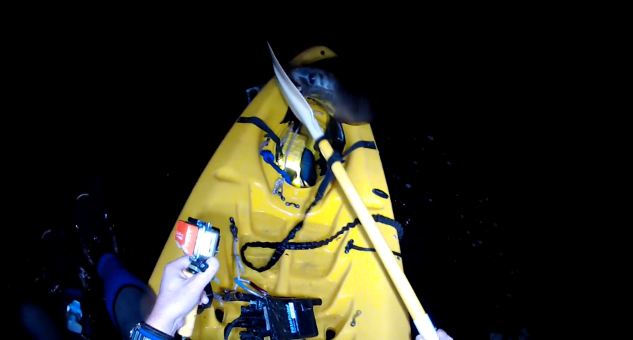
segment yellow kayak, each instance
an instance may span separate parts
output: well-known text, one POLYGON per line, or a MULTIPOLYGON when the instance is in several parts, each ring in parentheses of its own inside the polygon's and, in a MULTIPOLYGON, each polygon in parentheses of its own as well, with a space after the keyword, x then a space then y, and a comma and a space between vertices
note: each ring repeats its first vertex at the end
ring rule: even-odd
MULTIPOLYGON (((209 222, 219 229, 221 236, 217 257, 221 266, 211 286, 218 298, 230 291, 248 293, 250 289, 236 282, 248 282, 273 297, 321 300, 313 309, 318 339, 410 339, 409 317, 370 243, 357 223, 354 212, 314 148, 314 142, 293 118, 273 78, 260 91, 227 134, 204 170, 182 210, 178 220, 193 218, 209 222)), ((400 225, 395 221, 380 158, 370 125, 348 125, 334 122, 316 102, 310 101, 317 118, 344 157, 344 165, 365 204, 376 220, 386 241, 401 265, 399 238, 400 225)), ((224 339, 226 327, 240 317, 242 309, 248 302, 215 298, 211 306, 197 315, 192 339, 224 339)), ((149 281, 150 285, 157 293, 165 264, 184 255, 175 243, 175 228, 168 239, 149 281)), ((322 59, 336 57, 333 51, 325 47, 312 47, 294 58, 291 65, 306 65, 322 59)), ((240 339, 241 326, 228 331, 229 339, 240 339)))

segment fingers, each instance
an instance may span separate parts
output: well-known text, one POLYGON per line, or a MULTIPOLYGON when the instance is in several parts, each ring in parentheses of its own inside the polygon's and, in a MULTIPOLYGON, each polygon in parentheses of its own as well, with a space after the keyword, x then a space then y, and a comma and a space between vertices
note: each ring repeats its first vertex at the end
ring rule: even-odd
POLYGON ((184 256, 171 262, 166 265, 164 275, 170 277, 178 277, 186 282, 182 282, 190 287, 190 289, 202 291, 207 284, 208 284, 219 269, 219 263, 217 259, 213 257, 207 259, 207 263, 209 266, 205 271, 197 274, 191 274, 187 269, 190 263, 190 260, 188 256, 184 256))
POLYGON ((195 275, 189 279, 189 285, 191 285, 191 289, 200 290, 204 289, 205 286, 210 282, 213 277, 217 272, 219 268, 219 263, 216 258, 212 257, 207 260, 207 263, 209 266, 206 271, 199 273, 195 275))
POLYGON ((215 275, 219 269, 219 261, 214 257, 210 257, 212 258, 207 259, 208 268, 205 271, 198 274, 199 280, 205 281, 205 284, 211 281, 211 280, 215 275))
POLYGON ((191 277, 195 274, 186 269, 184 269, 180 271, 180 275, 182 279, 187 280, 191 278, 191 277))
POLYGON ((211 279, 215 274, 216 274, 219 269, 220 265, 218 260, 214 257, 210 257, 212 258, 207 259, 207 263, 209 266, 209 268, 204 272, 209 274, 211 279))
POLYGON ((201 294, 201 296, 199 304, 201 305, 205 305, 209 303, 209 299, 205 291, 204 290, 201 294))

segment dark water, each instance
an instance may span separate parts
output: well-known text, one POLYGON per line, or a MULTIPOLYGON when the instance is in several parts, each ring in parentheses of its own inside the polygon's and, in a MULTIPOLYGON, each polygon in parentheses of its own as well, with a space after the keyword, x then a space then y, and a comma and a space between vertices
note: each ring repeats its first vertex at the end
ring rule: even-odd
MULTIPOLYGON (((517 338, 519 334, 535 334, 536 297, 532 246, 541 230, 533 214, 534 184, 543 164, 534 160, 540 136, 532 129, 544 123, 531 96, 538 95, 532 84, 539 77, 538 64, 527 62, 540 57, 514 44, 505 44, 502 35, 481 39, 459 36, 449 43, 426 37, 401 41, 387 37, 371 42, 331 37, 300 40, 272 39, 282 61, 316 42, 329 45, 343 56, 358 61, 372 90, 378 116, 373 126, 394 204, 396 218, 406 226, 402 245, 406 272, 435 324, 460 339, 486 339, 494 332, 517 338)), ((30 247, 16 266, 16 275, 3 283, 16 298, 32 295, 31 286, 44 259, 60 254, 47 254, 37 245, 42 231, 70 223, 70 200, 84 178, 97 174, 104 178, 117 227, 122 259, 139 277, 148 278, 174 221, 195 182, 220 141, 246 105, 244 89, 264 82, 273 75, 263 39, 219 40, 214 45, 180 37, 132 34, 113 39, 101 35, 89 40, 80 35, 59 39, 43 35, 22 55, 23 75, 13 84, 22 107, 16 110, 14 127, 22 133, 9 152, 14 159, 11 171, 19 188, 10 196, 16 205, 13 215, 30 247)))

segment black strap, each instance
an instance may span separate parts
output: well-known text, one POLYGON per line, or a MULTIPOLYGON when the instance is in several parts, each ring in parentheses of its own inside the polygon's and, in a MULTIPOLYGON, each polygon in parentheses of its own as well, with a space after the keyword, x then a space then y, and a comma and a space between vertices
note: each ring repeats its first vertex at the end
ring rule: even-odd
POLYGON ((327 187, 334 177, 332 172, 331 169, 328 169, 324 176, 315 196, 315 198, 312 204, 313 205, 314 205, 320 201, 323 197, 325 193, 325 191, 327 187))
POLYGON ((345 157, 355 150, 359 148, 377 149, 376 145, 374 141, 357 141, 351 146, 346 150, 343 153, 343 157, 345 157))
POLYGON ((229 340, 228 339, 233 328, 242 326, 243 327, 248 325, 240 316, 232 321, 228 324, 227 325, 224 330, 224 340, 229 340))
MULTIPOLYGON (((359 141, 353 144, 343 152, 343 157, 346 157, 355 150, 359 148, 373 149, 375 150, 377 149, 376 144, 376 142, 369 140, 359 140, 359 141)), ((326 139, 325 135, 324 135, 316 139, 314 142, 314 149, 320 152, 319 147, 319 143, 324 139, 326 139)))
POLYGON ((395 220, 379 214, 374 214, 376 215, 373 215, 375 221, 379 223, 385 224, 394 227, 396 230, 398 235, 398 239, 402 239, 404 235, 404 229, 402 226, 399 222, 395 220))
MULTIPOLYGON (((362 141, 358 141, 351 145, 348 149, 343 152, 342 156, 345 157, 357 149, 360 148, 377 149, 377 147, 374 141, 360 140, 362 141)), ((318 145, 321 141, 322 140, 327 138, 325 136, 321 136, 315 141, 315 145, 314 146, 315 150, 320 151, 318 145)))
POLYGON ((341 162, 343 161, 343 157, 337 152, 334 152, 327 161, 327 166, 329 171, 330 170, 332 165, 336 162, 341 162))
MULTIPOLYGON (((327 170, 319 187, 316 194, 312 205, 316 205, 323 197, 325 193, 327 187, 331 182, 333 178, 333 174, 331 170, 331 165, 334 161, 338 161, 345 162, 341 157, 341 155, 335 152, 327 163, 327 170)), ((355 143, 343 153, 342 157, 345 157, 358 148, 363 147, 372 149, 376 149, 376 144, 372 141, 359 141, 355 143)), ((320 141, 323 137, 322 137, 317 140, 320 141)), ((318 141, 317 143, 314 145, 318 145, 318 141)))
POLYGON ((287 248, 289 243, 295 236, 298 231, 302 229, 303 223, 303 219, 291 230, 284 240, 280 242, 263 242, 259 241, 253 242, 249 242, 243 245, 240 250, 241 256, 243 261, 245 265, 254 270, 261 272, 265 271, 273 267, 279 260, 287 248), (275 250, 267 264, 261 267, 255 267, 246 257, 245 251, 250 247, 270 248, 275 250))
POLYGON ((324 135, 323 135, 315 140, 314 149, 320 152, 319 146, 318 146, 321 141, 325 139, 327 139, 327 138, 324 133, 324 135))
MULTIPOLYGON (((273 267, 279 260, 286 250, 306 250, 315 249, 327 245, 349 230, 355 227, 360 223, 357 218, 352 222, 348 223, 333 235, 323 240, 308 242, 289 242, 294 238, 296 234, 303 226, 303 221, 301 221, 294 227, 283 241, 279 242, 265 242, 259 241, 246 243, 242 246, 240 251, 243 262, 250 268, 259 272, 265 271, 273 267), (267 264, 261 267, 255 267, 246 257, 245 251, 250 247, 275 249, 275 251, 269 260, 267 264)), ((372 216, 376 222, 389 225, 399 230, 395 226, 401 224, 384 216, 376 214, 372 216)))
POLYGON ((389 195, 381 189, 375 188, 371 191, 376 195, 382 198, 387 199, 389 198, 389 195))
MULTIPOLYGON (((264 121, 257 117, 251 116, 253 117, 239 117, 237 121, 239 123, 250 123, 258 127, 265 132, 268 137, 280 148, 280 139, 264 121)), ((261 150, 260 154, 263 160, 272 167, 277 172, 283 177, 286 182, 290 184, 291 180, 290 176, 275 163, 274 155, 270 151, 266 150, 261 150)))
MULTIPOLYGON (((279 260, 286 250, 305 250, 318 248, 328 244, 348 230, 357 226, 360 221, 356 220, 347 224, 331 237, 320 241, 310 242, 298 242, 294 243, 290 242, 302 228, 304 221, 298 222, 281 242, 265 242, 259 241, 246 243, 241 247, 240 251, 242 259, 245 265, 254 270, 261 272, 265 271, 273 267, 279 260), (255 247, 275 249, 267 264, 261 267, 255 267, 246 257, 245 251, 250 247, 255 247)), ((314 198, 313 202, 309 205, 304 214, 305 217, 309 212, 323 197, 326 189, 333 179, 333 174, 331 170, 332 164, 337 161, 344 162, 343 158, 355 150, 362 147, 372 149, 376 149, 376 144, 372 141, 358 141, 345 151, 342 155, 335 151, 327 162, 327 170, 314 198)), ((262 120, 256 117, 240 117, 237 122, 251 123, 256 125, 268 133, 271 139, 279 145, 279 139, 262 120)), ((403 233, 401 225, 396 221, 381 215, 373 215, 376 222, 388 224, 396 229, 400 238, 403 233)), ((326 137, 323 136, 315 141, 315 149, 318 149, 318 143, 326 137)))
MULTIPOLYGON (((239 117, 237 121, 239 123, 250 123, 255 125, 267 133, 268 136, 278 145, 280 145, 280 139, 273 131, 264 121, 257 117, 253 116, 249 117, 239 117)), ((354 143, 348 149, 343 152, 342 157, 345 157, 355 150, 359 148, 377 149, 375 142, 371 141, 362 140, 354 143)), ((318 138, 315 142, 315 149, 319 151, 318 145, 320 141, 326 138, 325 135, 318 138)))
POLYGON ((250 123, 255 125, 261 129, 261 130, 265 131, 269 138, 271 138, 276 144, 278 147, 280 144, 280 139, 264 121, 257 117, 251 116, 253 117, 239 117, 237 121, 239 123, 250 123))
MULTIPOLYGON (((349 253, 352 249, 354 250, 372 252, 376 252, 375 248, 371 248, 356 246, 353 239, 352 239, 348 241, 348 243, 345 248, 345 254, 349 253)), ((392 251, 392 252, 395 256, 402 257, 402 254, 398 252, 392 251)))

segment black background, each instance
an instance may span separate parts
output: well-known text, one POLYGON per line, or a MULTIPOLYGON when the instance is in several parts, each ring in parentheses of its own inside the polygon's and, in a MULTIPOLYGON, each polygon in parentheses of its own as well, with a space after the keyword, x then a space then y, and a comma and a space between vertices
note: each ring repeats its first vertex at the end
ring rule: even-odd
POLYGON ((72 196, 86 177, 97 175, 104 177, 125 263, 143 279, 148 278, 174 221, 195 182, 220 141, 246 105, 245 88, 265 83, 272 75, 265 40, 272 42, 280 60, 287 60, 306 47, 325 44, 363 70, 363 81, 371 85, 377 116, 373 126, 398 219, 407 229, 402 244, 406 273, 436 324, 457 338, 488 338, 490 333, 544 335, 541 323, 554 308, 542 293, 551 278, 544 268, 562 270, 549 253, 557 238, 568 226, 546 215, 559 192, 565 190, 557 180, 563 170, 556 165, 577 151, 566 139, 565 131, 574 130, 565 107, 569 84, 579 77, 569 53, 565 30, 553 32, 507 23, 495 25, 434 26, 380 34, 363 30, 350 34, 300 34, 296 37, 252 31, 234 37, 217 28, 212 34, 141 26, 123 29, 115 25, 98 28, 34 29, 15 41, 9 95, 15 104, 7 113, 12 119, 3 125, 15 134, 4 141, 9 157, 6 196, 11 202, 11 216, 32 256, 21 256, 12 279, 5 280, 6 288, 18 300, 27 294, 45 254, 38 253, 38 239, 43 230, 70 224, 72 196))

